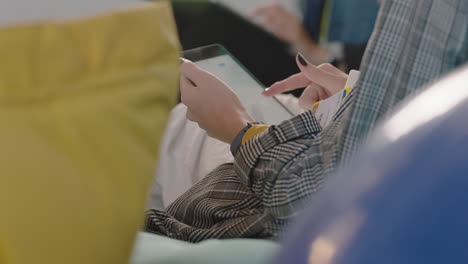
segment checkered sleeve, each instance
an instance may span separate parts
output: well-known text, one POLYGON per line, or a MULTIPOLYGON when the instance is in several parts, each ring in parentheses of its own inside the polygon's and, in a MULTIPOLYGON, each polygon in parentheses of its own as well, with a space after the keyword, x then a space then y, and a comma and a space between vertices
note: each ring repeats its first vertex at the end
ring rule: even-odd
POLYGON ((243 144, 235 156, 235 169, 241 179, 246 185, 250 186, 252 182, 250 178, 252 172, 262 155, 276 147, 287 143, 296 139, 305 138, 310 138, 321 132, 321 126, 314 116, 312 111, 308 111, 291 119, 284 121, 280 125, 272 126, 267 130, 255 136, 243 144))
MULTIPOLYGON (((265 228, 273 234, 279 234, 279 227, 284 226, 288 220, 302 211, 303 199, 320 189, 323 184, 324 177, 330 162, 324 157, 322 149, 324 145, 321 126, 311 110, 275 126, 273 126, 244 143, 236 154, 234 166, 237 175, 246 186, 261 200, 265 213, 272 216, 274 220, 265 224, 265 228)), ((328 130, 338 128, 344 114, 352 105, 354 89, 336 113, 330 128, 326 129, 328 134, 334 134, 328 130)))

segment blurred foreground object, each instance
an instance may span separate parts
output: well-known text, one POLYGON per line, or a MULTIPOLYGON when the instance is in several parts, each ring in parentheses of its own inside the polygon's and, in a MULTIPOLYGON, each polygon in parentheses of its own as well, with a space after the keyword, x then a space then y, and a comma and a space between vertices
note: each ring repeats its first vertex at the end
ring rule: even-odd
MULTIPOLYGON (((30 14, 31 20, 4 24, 0 28, 0 160, 0 264, 56 263, 105 264, 127 263, 137 231, 142 223, 147 191, 153 175, 159 141, 169 113, 177 98, 179 45, 169 2, 141 3, 134 1, 116 1, 120 5, 102 9, 102 0, 95 12, 80 13, 79 18, 60 15, 44 19, 30 14)), ((54 1, 40 1, 44 6, 54 1)), ((34 4, 29 0, 31 12, 34 4)))
POLYGON ((468 263, 468 207, 468 196, 466 190, 468 186, 468 164, 466 160, 468 153, 468 124, 465 119, 468 108, 468 67, 465 67, 409 100, 389 119, 376 132, 370 143, 352 165, 347 167, 335 176, 319 199, 315 200, 312 206, 293 229, 281 254, 275 263, 351 264, 390 263, 435 263, 468 263))

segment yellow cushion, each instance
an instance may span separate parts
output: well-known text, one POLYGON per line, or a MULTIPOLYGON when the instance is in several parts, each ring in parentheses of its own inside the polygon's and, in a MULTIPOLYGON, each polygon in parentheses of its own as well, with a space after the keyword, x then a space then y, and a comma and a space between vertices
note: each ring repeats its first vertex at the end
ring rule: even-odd
POLYGON ((59 264, 127 263, 137 231, 142 223, 145 199, 154 170, 159 139, 170 111, 177 97, 178 63, 179 45, 169 3, 159 2, 84 18, 59 22, 49 21, 0 29, 0 263, 5 264, 59 264))

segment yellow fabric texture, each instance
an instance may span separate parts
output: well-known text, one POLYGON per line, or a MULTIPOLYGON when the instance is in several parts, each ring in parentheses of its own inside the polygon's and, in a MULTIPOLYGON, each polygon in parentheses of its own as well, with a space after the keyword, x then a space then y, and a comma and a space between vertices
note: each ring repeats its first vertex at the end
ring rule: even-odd
POLYGON ((154 174, 159 140, 178 93, 178 64, 179 45, 170 5, 166 2, 158 2, 65 21, 48 21, 0 28, 0 260, 2 264, 95 264, 112 264, 127 263, 137 231, 141 226, 148 188, 154 174))
POLYGON ((255 136, 268 129, 271 126, 260 124, 256 125, 254 125, 250 128, 247 130, 242 139, 242 144, 249 140, 255 136))

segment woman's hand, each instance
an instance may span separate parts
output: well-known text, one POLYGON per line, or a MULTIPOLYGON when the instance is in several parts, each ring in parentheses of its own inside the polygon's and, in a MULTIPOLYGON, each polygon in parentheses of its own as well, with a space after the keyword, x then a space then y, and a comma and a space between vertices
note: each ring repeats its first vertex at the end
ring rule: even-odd
POLYGON ((330 64, 322 64, 318 66, 315 66, 307 62, 307 60, 299 53, 296 58, 296 62, 300 69, 301 73, 296 74, 284 80, 274 84, 263 93, 266 96, 271 96, 300 88, 306 88, 299 99, 299 105, 304 109, 308 110, 312 108, 313 104, 321 100, 327 99, 329 97, 345 88, 345 86, 348 76, 344 73, 330 64))
POLYGON ((254 121, 246 111, 235 92, 214 75, 203 70, 193 63, 189 61, 185 60, 181 66, 180 86, 182 103, 187 106, 187 118, 192 121, 197 122, 201 129, 206 130, 208 135, 224 142, 231 144, 235 137, 244 126, 249 122, 254 121))

